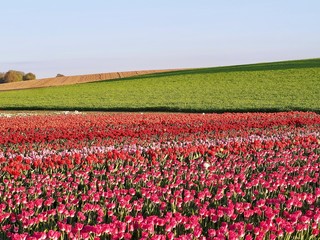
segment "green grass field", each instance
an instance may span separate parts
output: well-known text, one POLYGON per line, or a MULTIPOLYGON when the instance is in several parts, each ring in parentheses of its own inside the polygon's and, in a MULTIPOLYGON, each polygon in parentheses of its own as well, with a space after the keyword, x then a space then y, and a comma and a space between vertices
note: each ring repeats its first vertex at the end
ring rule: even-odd
POLYGON ((161 73, 123 79, 48 88, 0 92, 0 110, 50 110, 135 111, 174 111, 197 112, 223 112, 228 111, 237 112, 260 111, 283 111, 296 110, 320 112, 320 59, 303 60, 222 67, 188 70, 166 73, 161 73))

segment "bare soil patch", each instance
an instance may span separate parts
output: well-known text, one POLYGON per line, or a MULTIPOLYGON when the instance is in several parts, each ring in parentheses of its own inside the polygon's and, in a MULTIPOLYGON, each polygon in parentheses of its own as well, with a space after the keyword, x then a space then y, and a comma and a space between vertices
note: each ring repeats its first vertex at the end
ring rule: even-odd
POLYGON ((146 70, 138 71, 116 72, 107 73, 91 74, 84 75, 68 76, 58 77, 39 79, 27 81, 7 83, 0 84, 0 91, 15 90, 24 89, 39 88, 55 86, 68 85, 91 82, 116 79, 148 74, 173 71, 180 70, 182 69, 168 69, 166 70, 146 70))

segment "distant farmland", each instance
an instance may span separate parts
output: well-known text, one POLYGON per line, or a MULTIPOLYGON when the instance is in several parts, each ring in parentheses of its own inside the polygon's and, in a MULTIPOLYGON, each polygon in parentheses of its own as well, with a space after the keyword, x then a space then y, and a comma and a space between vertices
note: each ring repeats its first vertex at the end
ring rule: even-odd
POLYGON ((117 72, 103 73, 95 74, 91 74, 71 76, 64 76, 48 78, 33 80, 16 82, 12 82, 3 84, 0 84, 0 91, 24 89, 37 88, 49 87, 56 86, 69 85, 83 83, 92 82, 111 79, 116 79, 142 75, 146 74, 157 73, 162 72, 175 71, 175 68, 170 70, 145 70, 139 71, 117 72))
POLYGON ((302 60, 221 67, 185 70, 159 73, 130 77, 121 79, 47 88, 0 92, 0 108, 4 110, 77 110, 108 111, 173 111, 196 112, 215 112, 280 111, 299 110, 320 112, 320 59, 302 60))

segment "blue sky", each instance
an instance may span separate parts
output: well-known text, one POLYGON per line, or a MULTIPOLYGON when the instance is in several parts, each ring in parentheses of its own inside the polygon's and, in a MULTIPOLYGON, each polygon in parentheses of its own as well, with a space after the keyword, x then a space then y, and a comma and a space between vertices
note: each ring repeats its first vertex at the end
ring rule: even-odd
POLYGON ((12 69, 35 73, 38 78, 54 76, 58 73, 69 75, 116 71, 189 67, 204 67, 295 59, 313 58, 320 57, 320 0, 270 0, 266 1, 238 0, 217 1, 213 0, 163 0, 159 1, 145 0, 57 0, 53 1, 35 0, 11 0, 0 3, 1 14, 0 21, 2 35, 0 39, 0 73, 12 69))

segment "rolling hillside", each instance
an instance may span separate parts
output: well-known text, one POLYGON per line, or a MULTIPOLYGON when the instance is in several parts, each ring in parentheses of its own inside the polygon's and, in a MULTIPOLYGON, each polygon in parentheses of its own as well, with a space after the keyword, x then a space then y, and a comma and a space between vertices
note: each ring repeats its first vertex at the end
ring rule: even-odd
POLYGON ((27 89, 36 88, 50 87, 54 86, 69 85, 81 83, 93 82, 98 81, 104 80, 124 78, 141 75, 155 73, 173 71, 176 69, 172 69, 170 70, 148 70, 138 71, 116 72, 107 73, 91 74, 71 76, 67 76, 48 78, 34 80, 17 82, 7 83, 0 84, 0 91, 13 90, 27 89))
POLYGON ((228 111, 237 112, 260 111, 283 111, 296 110, 320 112, 320 59, 302 60, 222 67, 186 70, 158 73, 113 80, 47 88, 0 92, 0 109, 7 110, 60 110, 123 111, 173 111, 196 112, 224 112, 228 111))

